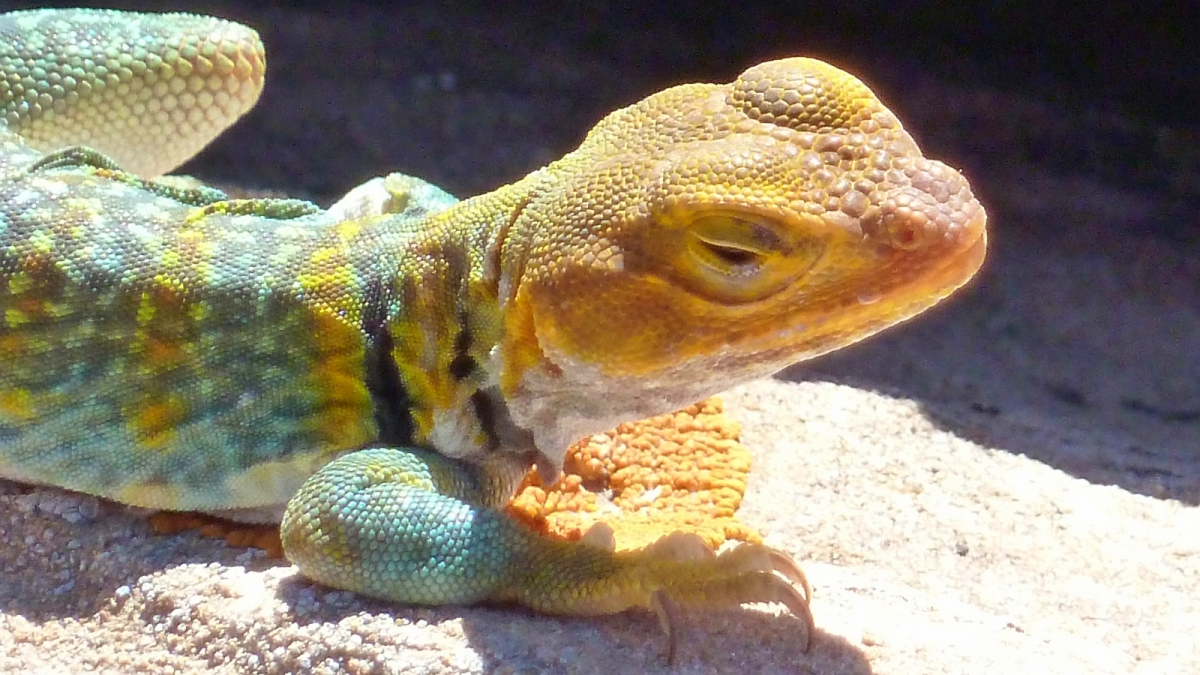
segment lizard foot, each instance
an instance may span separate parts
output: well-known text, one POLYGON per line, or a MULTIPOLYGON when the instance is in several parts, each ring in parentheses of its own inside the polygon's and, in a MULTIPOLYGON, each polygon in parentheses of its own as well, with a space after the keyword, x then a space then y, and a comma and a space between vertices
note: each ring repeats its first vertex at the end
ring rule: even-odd
MULTIPOLYGON (((664 585, 648 595, 648 607, 657 617, 668 642, 667 660, 670 665, 675 662, 681 618, 680 605, 709 609, 722 609, 735 607, 747 602, 774 602, 782 604, 804 623, 803 650, 808 651, 815 628, 810 606, 812 594, 810 585, 804 573, 790 556, 783 552, 760 544, 743 543, 717 554, 697 535, 685 532, 674 532, 639 550, 612 554, 633 567, 632 577, 639 577, 639 570, 649 571, 652 578, 660 578, 664 585)), ((606 525, 597 524, 584 537, 582 544, 612 549, 612 533, 606 525)))
POLYGON ((594 527, 578 542, 540 536, 498 510, 502 480, 492 480, 484 470, 429 452, 406 448, 374 448, 344 455, 310 477, 289 504, 280 527, 286 555, 304 575, 323 584, 401 603, 433 605, 491 603, 517 603, 546 614, 599 616, 639 607, 656 613, 668 637, 668 659, 674 659, 680 605, 725 608, 747 602, 782 602, 805 623, 804 643, 807 648, 814 630, 809 604, 811 592, 804 575, 788 555, 763 545, 744 544, 716 555, 697 534, 675 532, 642 549, 614 552, 612 532, 605 526, 594 527))

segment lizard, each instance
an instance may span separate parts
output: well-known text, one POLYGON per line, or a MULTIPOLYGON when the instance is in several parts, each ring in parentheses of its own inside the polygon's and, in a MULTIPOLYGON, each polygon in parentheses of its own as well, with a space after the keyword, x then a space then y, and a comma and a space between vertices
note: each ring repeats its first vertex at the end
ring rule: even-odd
POLYGON ((397 174, 365 184, 328 209, 292 199, 232 199, 217 189, 162 178, 251 108, 263 87, 266 53, 253 29, 212 17, 91 10, 28 10, 0 17, 0 477, 69 489, 136 506, 279 523, 285 556, 317 583, 399 603, 430 605, 517 603, 543 613, 587 616, 644 608, 657 613, 674 657, 678 605, 729 606, 752 601, 781 601, 804 622, 806 646, 814 631, 808 583, 791 556, 764 545, 744 543, 718 554, 675 532, 641 550, 615 552, 602 530, 571 543, 534 534, 498 510, 531 467, 553 483, 570 442, 625 422, 659 414, 850 344, 923 312, 969 281, 986 252, 986 214, 961 172, 925 156, 897 118, 860 79, 819 60, 795 56, 751 66, 730 83, 674 86, 603 117, 574 151, 510 184, 461 201, 422 180, 397 174))

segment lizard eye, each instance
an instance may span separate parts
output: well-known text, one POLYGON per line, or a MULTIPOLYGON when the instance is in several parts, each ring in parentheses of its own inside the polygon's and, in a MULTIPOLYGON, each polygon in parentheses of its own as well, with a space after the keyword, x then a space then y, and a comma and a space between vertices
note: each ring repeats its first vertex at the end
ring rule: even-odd
POLYGON ((717 241, 709 241, 701 239, 700 244, 707 250, 707 254, 716 258, 719 264, 729 267, 745 266, 754 264, 761 256, 760 252, 746 249, 730 243, 717 241))
POLYGON ((820 247, 811 241, 802 241, 779 225, 768 220, 737 215, 712 214, 695 218, 684 229, 684 245, 674 267, 679 279, 697 293, 722 302, 751 302, 763 299, 787 286, 819 257, 820 247))

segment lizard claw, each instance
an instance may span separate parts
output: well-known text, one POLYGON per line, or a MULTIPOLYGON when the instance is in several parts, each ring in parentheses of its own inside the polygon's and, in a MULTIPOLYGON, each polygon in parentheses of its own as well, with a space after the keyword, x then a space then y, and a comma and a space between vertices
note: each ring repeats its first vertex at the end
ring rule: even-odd
POLYGON ((678 632, 676 628, 681 622, 678 607, 664 591, 660 590, 651 595, 651 608, 658 620, 667 642, 667 664, 672 667, 676 660, 678 637, 678 632))
POLYGON ((686 575, 651 594, 649 606, 656 616, 668 642, 667 661, 673 665, 677 653, 678 627, 681 621, 680 604, 708 607, 732 607, 748 602, 776 602, 785 605, 789 611, 804 623, 803 649, 806 653, 810 648, 815 625, 810 606, 812 591, 806 576, 792 558, 781 551, 759 544, 742 544, 717 556, 697 536, 676 532, 643 549, 642 553, 655 559, 679 562, 699 562, 695 575, 686 575))

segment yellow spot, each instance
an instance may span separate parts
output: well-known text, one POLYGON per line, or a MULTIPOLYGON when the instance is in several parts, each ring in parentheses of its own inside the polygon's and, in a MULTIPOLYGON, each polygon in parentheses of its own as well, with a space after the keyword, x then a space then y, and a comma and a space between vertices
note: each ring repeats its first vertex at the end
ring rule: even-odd
POLYGON ((165 370, 179 363, 184 351, 178 343, 146 337, 143 342, 143 356, 146 364, 157 371, 165 370))
POLYGON ((310 261, 314 266, 319 267, 335 259, 340 252, 337 248, 324 247, 314 250, 310 257, 310 261))
POLYGON ((336 231, 339 237, 343 240, 349 240, 358 234, 362 229, 362 223, 357 220, 347 220, 339 222, 336 227, 336 231))
POLYGON ((5 321, 7 326, 11 328, 17 328, 29 323, 29 317, 23 312, 14 308, 9 308, 5 310, 5 321))
POLYGON ((41 230, 32 234, 28 240, 35 252, 45 254, 52 253, 54 248, 54 238, 41 230))
POLYGON ((312 357, 310 388, 319 398, 319 414, 315 420, 316 430, 325 441, 328 447, 341 449, 360 446, 372 440, 376 433, 373 415, 373 403, 363 379, 365 352, 363 335, 355 328, 331 314, 317 313, 313 318, 312 334, 315 353, 312 357))
POLYGON ((176 235, 181 246, 186 244, 193 245, 198 245, 204 242, 205 236, 204 232, 198 229, 192 230, 181 230, 176 235))
POLYGON ((148 293, 143 293, 140 301, 136 319, 139 325, 143 326, 148 324, 153 320, 156 310, 156 306, 152 296, 148 293))
POLYGON ((8 281, 9 289, 11 293, 18 296, 30 290, 35 284, 34 280, 25 272, 17 272, 10 277, 8 281))
POLYGON ((24 421, 32 419, 35 415, 32 404, 34 399, 29 391, 24 389, 11 389, 0 393, 0 412, 11 420, 24 421))
POLYGON ((9 358, 21 355, 26 353, 27 343, 25 339, 18 335, 14 334, 5 334, 0 337, 0 357, 4 357, 9 358))
POLYGON ((177 397, 170 395, 153 398, 147 397, 131 417, 130 425, 135 435, 146 449, 162 450, 174 439, 177 427, 184 417, 185 407, 177 397))
POLYGON ((499 383, 501 392, 507 397, 513 395, 521 383, 525 372, 543 360, 543 355, 537 339, 536 326, 531 302, 525 289, 521 289, 505 314, 504 321, 506 330, 504 341, 501 346, 503 365, 499 383))

